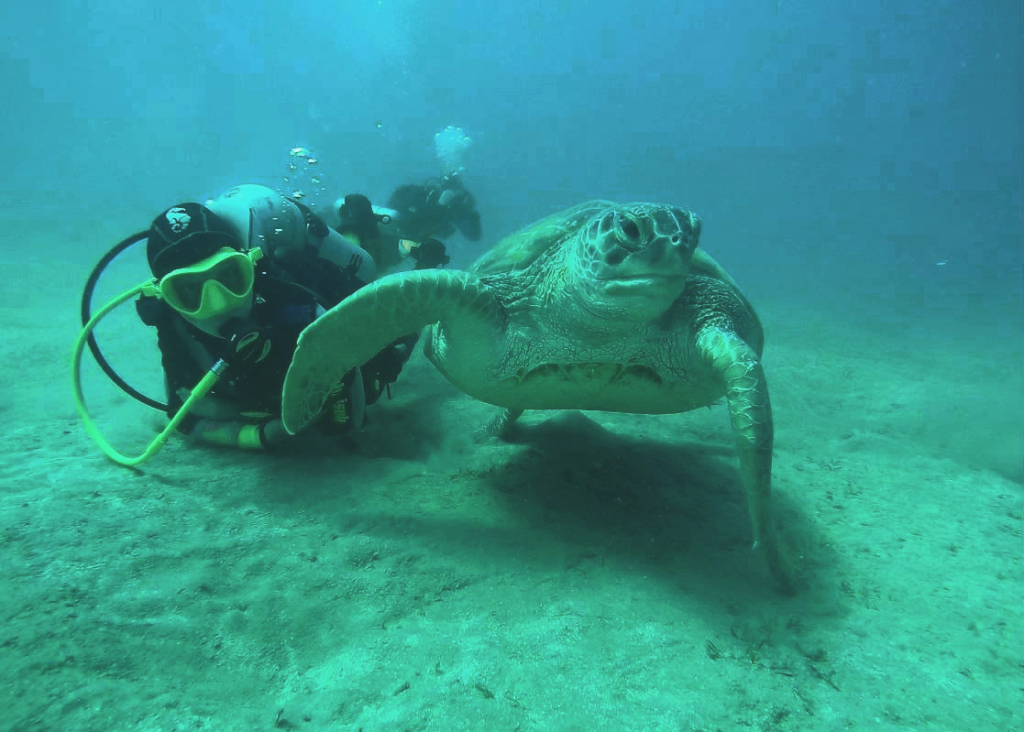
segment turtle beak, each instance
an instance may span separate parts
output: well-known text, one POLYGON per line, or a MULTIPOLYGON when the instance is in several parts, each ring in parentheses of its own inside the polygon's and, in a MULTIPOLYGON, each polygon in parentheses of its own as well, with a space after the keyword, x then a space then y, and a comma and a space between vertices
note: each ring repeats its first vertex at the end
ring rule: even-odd
POLYGON ((642 250, 629 255, 617 269, 616 279, 625 279, 639 277, 661 278, 685 280, 689 272, 694 249, 682 245, 679 241, 669 237, 660 237, 642 250))

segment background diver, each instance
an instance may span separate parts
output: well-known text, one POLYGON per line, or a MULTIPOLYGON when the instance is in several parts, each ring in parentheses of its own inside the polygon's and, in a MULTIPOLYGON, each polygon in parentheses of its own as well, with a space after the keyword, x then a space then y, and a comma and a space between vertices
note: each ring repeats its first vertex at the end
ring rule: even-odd
POLYGON ((470 241, 479 241, 482 235, 481 221, 474 196, 465 188, 460 175, 454 174, 437 179, 431 179, 421 184, 406 184, 398 187, 388 198, 385 207, 375 207, 363 194, 350 194, 336 202, 336 211, 332 212, 337 231, 356 242, 371 255, 380 270, 388 270, 400 264, 405 257, 416 259, 416 268, 431 268, 450 262, 443 240, 457 231, 470 241))

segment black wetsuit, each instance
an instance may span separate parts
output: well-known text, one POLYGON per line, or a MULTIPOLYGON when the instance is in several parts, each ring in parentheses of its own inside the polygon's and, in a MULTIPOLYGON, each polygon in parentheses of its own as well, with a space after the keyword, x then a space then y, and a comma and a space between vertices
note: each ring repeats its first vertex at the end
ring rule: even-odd
MULTIPOLYGON (((250 317, 271 344, 269 354, 259 363, 245 363, 228 369, 211 390, 210 395, 228 401, 242 413, 279 417, 281 412, 281 396, 284 380, 300 334, 317 316, 317 302, 312 292, 259 272, 254 285, 255 301, 250 317)), ((226 341, 203 332, 182 318, 164 302, 155 298, 143 298, 139 303, 139 313, 145 323, 156 327, 167 389, 169 416, 173 416, 183 405, 179 390, 191 391, 224 352, 226 341)), ((189 433, 200 418, 190 414, 182 423, 180 430, 189 433)))
POLYGON ((482 235, 481 221, 474 197, 460 184, 453 181, 439 186, 416 184, 407 184, 396 189, 387 200, 387 206, 399 212, 398 226, 402 237, 420 241, 429 236, 444 239, 455 233, 457 228, 468 241, 478 241, 482 235), (447 189, 458 193, 452 204, 444 206, 439 204, 439 198, 447 189))

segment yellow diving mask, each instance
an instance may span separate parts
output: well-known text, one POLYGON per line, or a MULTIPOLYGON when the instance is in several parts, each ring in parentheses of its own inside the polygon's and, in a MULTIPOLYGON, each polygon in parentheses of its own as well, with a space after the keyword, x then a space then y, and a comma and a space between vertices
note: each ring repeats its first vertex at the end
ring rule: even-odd
POLYGON ((159 285, 160 295, 167 304, 183 315, 196 320, 203 320, 227 313, 250 303, 255 277, 254 263, 262 256, 262 249, 255 248, 243 253, 225 246, 211 256, 193 265, 173 270, 161 279, 159 285))

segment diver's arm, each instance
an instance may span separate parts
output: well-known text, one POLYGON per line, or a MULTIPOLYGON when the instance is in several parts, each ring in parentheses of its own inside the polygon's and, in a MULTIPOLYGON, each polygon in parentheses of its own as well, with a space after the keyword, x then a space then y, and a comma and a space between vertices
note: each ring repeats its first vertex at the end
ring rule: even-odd
MULTIPOLYGON (((192 412, 182 423, 184 427, 178 429, 189 439, 199 443, 256 450, 274 447, 288 437, 279 419, 271 419, 255 424, 251 421, 240 419, 238 407, 228 401, 207 394, 196 402, 192 412)), ((187 399, 187 390, 182 390, 185 394, 187 399)), ((179 396, 178 403, 182 401, 179 396)))
POLYGON ((189 434, 189 438, 200 443, 251 450, 262 450, 275 448, 286 442, 290 438, 279 419, 273 419, 257 424, 247 422, 206 419, 199 419, 189 434))
MULTIPOLYGON (((178 426, 178 431, 192 441, 208 444, 256 450, 272 448, 283 442, 288 436, 279 419, 270 419, 258 424, 240 419, 238 406, 227 400, 208 393, 194 404, 191 411, 178 426)), ((167 415, 170 419, 180 410, 190 394, 200 372, 173 329, 165 328, 159 331, 168 405, 167 415)))
POLYGON ((466 239, 472 242, 476 242, 480 240, 482 236, 482 230, 480 214, 475 208, 471 208, 461 213, 454 220, 455 225, 466 239))

